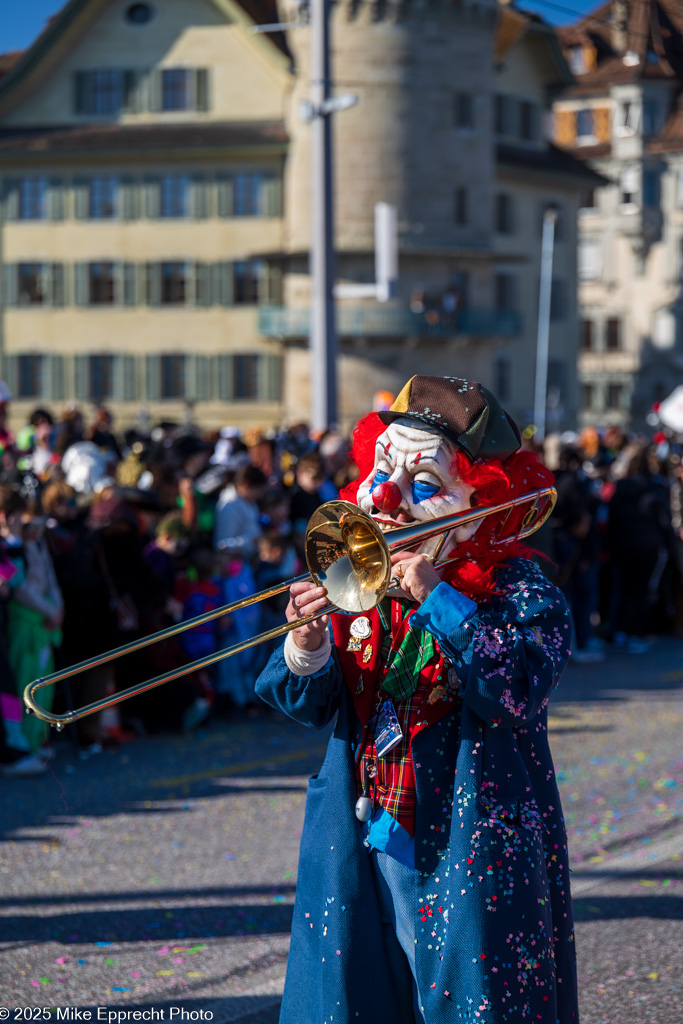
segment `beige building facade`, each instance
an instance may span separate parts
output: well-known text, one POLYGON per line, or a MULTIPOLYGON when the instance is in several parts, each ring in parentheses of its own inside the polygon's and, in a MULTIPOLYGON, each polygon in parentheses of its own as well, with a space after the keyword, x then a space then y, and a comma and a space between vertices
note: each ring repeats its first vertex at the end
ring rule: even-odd
MULTIPOLYGON (((233 0, 70 0, 28 52, 0 59, 0 178, 2 187, 0 353, 17 423, 36 405, 105 401, 121 424, 132 422, 143 406, 152 419, 182 419, 189 407, 204 426, 285 424, 307 419, 310 405, 308 340, 310 200, 309 129, 299 115, 308 91, 309 28, 256 35, 253 23, 295 19, 295 10, 233 0)), ((531 418, 542 204, 560 204, 565 231, 558 247, 549 400, 559 426, 571 423, 577 403, 573 380, 578 332, 574 295, 575 211, 588 172, 549 146, 542 130, 552 91, 570 80, 554 36, 540 22, 497 7, 493 0, 454 4, 441 0, 426 7, 337 3, 332 14, 333 68, 337 91, 357 93, 359 105, 334 116, 337 276, 341 282, 372 282, 374 204, 384 200, 399 209, 399 295, 389 303, 338 301, 340 421, 346 429, 371 406, 376 390, 397 391, 411 373, 456 373, 488 382, 524 424, 531 418)))

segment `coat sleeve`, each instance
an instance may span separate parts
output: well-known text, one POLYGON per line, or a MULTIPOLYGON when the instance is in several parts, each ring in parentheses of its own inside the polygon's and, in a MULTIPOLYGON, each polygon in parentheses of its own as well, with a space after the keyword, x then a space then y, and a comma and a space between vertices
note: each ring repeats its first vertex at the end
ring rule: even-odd
POLYGON ((341 669, 334 653, 323 670, 313 675, 299 676, 290 671, 284 657, 284 643, 271 656, 266 666, 256 681, 256 692, 260 698, 298 723, 312 728, 321 729, 330 723, 338 709, 341 695, 344 686, 341 669))
POLYGON ((435 635, 443 652, 453 663, 458 674, 461 699, 481 718, 492 726, 518 726, 532 719, 546 704, 568 660, 571 631, 567 607, 562 593, 548 581, 532 562, 518 561, 506 568, 497 581, 500 594, 490 605, 478 607, 448 584, 442 583, 433 591, 413 617, 413 622, 435 635))

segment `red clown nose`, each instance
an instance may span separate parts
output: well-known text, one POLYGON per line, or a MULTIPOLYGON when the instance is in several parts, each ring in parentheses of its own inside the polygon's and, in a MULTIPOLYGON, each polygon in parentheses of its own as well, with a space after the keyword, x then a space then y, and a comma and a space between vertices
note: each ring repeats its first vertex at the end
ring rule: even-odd
POLYGON ((372 490, 371 495, 372 500, 377 509, 382 512, 390 513, 396 509, 401 504, 402 496, 399 487, 394 483, 390 481, 386 481, 379 484, 372 490))

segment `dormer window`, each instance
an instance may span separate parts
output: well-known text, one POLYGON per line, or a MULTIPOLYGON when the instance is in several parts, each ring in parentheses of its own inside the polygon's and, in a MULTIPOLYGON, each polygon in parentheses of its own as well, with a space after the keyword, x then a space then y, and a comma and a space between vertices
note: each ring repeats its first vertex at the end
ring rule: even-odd
POLYGON ((589 108, 577 110, 576 120, 577 134, 577 141, 582 142, 592 141, 594 137, 594 118, 593 111, 589 108))
POLYGON ((569 54, 569 63, 571 71, 575 75, 581 75, 586 73, 588 69, 586 62, 584 49, 582 45, 575 45, 570 47, 569 54))

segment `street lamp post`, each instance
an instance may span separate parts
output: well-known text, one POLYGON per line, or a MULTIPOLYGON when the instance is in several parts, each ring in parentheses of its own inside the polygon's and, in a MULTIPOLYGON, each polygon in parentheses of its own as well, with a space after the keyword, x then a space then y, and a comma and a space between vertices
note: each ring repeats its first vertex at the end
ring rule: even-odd
POLYGON ((545 440, 546 418, 549 336, 552 288, 552 276, 555 228, 557 217, 557 208, 549 205, 544 211, 543 222, 537 342, 534 405, 534 424, 536 428, 534 439, 541 443, 545 440))

